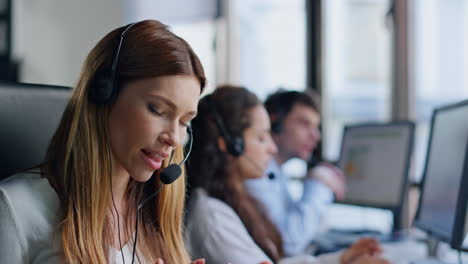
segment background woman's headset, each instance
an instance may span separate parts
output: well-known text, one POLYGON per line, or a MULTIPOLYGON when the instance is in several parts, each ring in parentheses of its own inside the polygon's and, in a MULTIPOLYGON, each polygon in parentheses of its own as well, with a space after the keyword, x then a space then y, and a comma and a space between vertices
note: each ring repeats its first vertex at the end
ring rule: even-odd
POLYGON ((208 104, 212 111, 215 121, 215 123, 222 137, 225 141, 228 153, 235 157, 241 156, 244 152, 244 139, 240 136, 235 136, 230 133, 229 132, 224 124, 222 117, 218 111, 215 103, 212 97, 214 95, 208 95, 207 98, 208 104))

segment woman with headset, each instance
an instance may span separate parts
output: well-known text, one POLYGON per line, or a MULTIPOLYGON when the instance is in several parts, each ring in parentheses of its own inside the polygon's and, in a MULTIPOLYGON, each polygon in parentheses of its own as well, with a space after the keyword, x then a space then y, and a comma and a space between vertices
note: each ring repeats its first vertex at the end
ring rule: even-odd
POLYGON ((206 81, 202 65, 188 43, 171 32, 166 25, 154 20, 147 20, 113 30, 97 43, 85 60, 79 79, 48 148, 44 163, 36 170, 17 174, 0 183, 0 263, 163 263, 189 263, 190 259, 184 247, 182 236, 182 222, 185 187, 184 177, 177 178, 173 171, 161 178, 159 173, 171 163, 181 164, 184 156, 182 143, 187 136, 188 124, 196 114, 198 101, 206 81))
POLYGON ((270 134, 270 122, 267 112, 256 96, 244 88, 225 86, 217 89, 200 101, 198 115, 192 122, 194 133, 194 142, 191 159, 188 167, 189 203, 185 239, 190 252, 195 257, 204 257, 208 263, 310 263, 352 263, 356 264, 371 263, 389 263, 377 256, 381 249, 374 239, 364 239, 356 243, 342 253, 318 258, 303 256, 284 258, 281 235, 278 230, 262 210, 258 202, 247 193, 244 183, 245 179, 262 177, 272 156, 277 150, 270 134))

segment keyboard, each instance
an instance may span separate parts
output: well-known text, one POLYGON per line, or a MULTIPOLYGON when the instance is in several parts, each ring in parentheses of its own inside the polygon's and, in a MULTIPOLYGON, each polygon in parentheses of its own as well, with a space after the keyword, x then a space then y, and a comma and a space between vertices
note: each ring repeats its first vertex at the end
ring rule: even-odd
POLYGON ((404 238, 396 234, 383 234, 382 232, 375 230, 360 229, 356 230, 342 230, 332 229, 327 232, 319 236, 311 243, 310 248, 310 252, 315 255, 334 252, 348 247, 355 242, 361 238, 368 237, 374 238, 383 243, 390 242, 400 241, 404 238))

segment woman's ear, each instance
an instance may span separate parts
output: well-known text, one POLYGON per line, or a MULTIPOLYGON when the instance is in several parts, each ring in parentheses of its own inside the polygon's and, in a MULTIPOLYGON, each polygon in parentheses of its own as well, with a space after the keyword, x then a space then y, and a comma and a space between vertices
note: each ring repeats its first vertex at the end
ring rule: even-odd
POLYGON ((218 137, 217 142, 218 148, 223 152, 227 152, 226 142, 225 141, 222 137, 218 137))

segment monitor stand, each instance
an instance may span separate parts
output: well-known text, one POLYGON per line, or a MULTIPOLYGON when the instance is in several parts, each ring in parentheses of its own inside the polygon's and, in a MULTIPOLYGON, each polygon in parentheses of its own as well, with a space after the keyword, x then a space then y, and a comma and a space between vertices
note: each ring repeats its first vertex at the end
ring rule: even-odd
POLYGON ((433 237, 429 236, 426 240, 425 243, 427 248, 428 258, 426 259, 417 260, 409 262, 412 264, 450 264, 452 263, 445 262, 439 259, 438 258, 438 252, 439 244, 440 244, 439 240, 433 238, 433 237))

